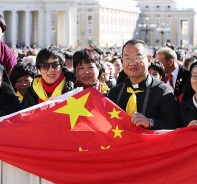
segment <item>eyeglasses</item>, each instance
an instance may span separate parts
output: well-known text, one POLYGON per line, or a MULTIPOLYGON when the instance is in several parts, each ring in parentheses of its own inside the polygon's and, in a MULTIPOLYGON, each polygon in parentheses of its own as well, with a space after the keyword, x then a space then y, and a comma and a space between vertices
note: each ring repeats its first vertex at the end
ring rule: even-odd
POLYGON ((51 63, 45 62, 41 63, 40 65, 40 69, 45 70, 49 70, 50 66, 54 69, 57 70, 55 69, 59 69, 58 68, 61 64, 60 65, 59 61, 55 61, 51 63))
POLYGON ((138 63, 142 62, 142 60, 146 57, 142 56, 137 56, 133 58, 128 57, 124 57, 123 60, 123 61, 128 62, 132 61, 136 63, 138 63))
POLYGON ((191 75, 191 77, 193 80, 197 80, 197 75, 191 75))

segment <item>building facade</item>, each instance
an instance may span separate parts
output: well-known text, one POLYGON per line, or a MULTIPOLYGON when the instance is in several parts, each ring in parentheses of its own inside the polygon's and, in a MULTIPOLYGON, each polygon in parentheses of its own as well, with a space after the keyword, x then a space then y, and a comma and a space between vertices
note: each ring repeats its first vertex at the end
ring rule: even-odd
POLYGON ((196 14, 194 9, 186 9, 182 8, 182 9, 176 7, 176 3, 171 0, 138 0, 138 5, 142 12, 139 17, 138 24, 135 31, 136 34, 139 39, 147 40, 148 44, 152 46, 160 46, 167 42, 177 46, 184 47, 196 46, 197 42, 196 41, 196 14))
POLYGON ((102 47, 121 47, 126 40, 133 38, 137 20, 140 14, 140 10, 137 6, 137 2, 132 0, 121 0, 123 1, 115 0, 83 0, 78 3, 78 19, 77 23, 78 29, 78 44, 84 46, 91 44, 102 47))
POLYGON ((3 37, 3 41, 13 48, 18 47, 30 46, 33 47, 41 47, 52 44, 58 45, 77 46, 77 26, 76 22, 77 14, 77 6, 78 0, 55 0, 57 1, 49 0, 20 0, 16 1, 14 0, 1 0, 0 7, 0 13, 4 18, 7 25, 7 29, 3 37))
POLYGON ((184 47, 196 46, 196 12, 192 9, 178 9, 175 2, 171 0, 100 0, 29 0, 1 0, 0 7, 0 14, 3 15, 7 25, 7 29, 2 39, 7 44, 12 48, 28 46, 35 47, 41 47, 52 44, 70 47, 77 47, 75 46, 85 47, 91 44, 100 47, 121 47, 128 39, 135 38, 145 40, 150 46, 160 46, 167 42, 179 46, 186 46, 184 47))

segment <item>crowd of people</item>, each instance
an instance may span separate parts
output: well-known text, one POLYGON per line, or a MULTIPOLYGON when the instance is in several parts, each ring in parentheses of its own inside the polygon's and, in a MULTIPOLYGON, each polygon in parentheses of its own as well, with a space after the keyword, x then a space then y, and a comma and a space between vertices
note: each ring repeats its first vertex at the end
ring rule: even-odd
MULTIPOLYGON (((0 40, 0 117, 32 106, 54 98, 78 87, 89 88, 95 88, 125 111, 131 116, 131 123, 144 128, 157 130, 162 129, 172 129, 189 126, 193 126, 197 125, 197 64, 195 55, 189 55, 181 50, 177 50, 168 43, 158 49, 155 49, 152 55, 149 47, 143 40, 130 39, 123 45, 121 54, 115 53, 105 53, 100 49, 93 46, 74 51, 69 50, 65 50, 57 46, 50 45, 40 49, 29 49, 15 56, 12 50, 4 43, 0 40)), ((6 23, 0 15, 0 37, 6 30, 6 23)))

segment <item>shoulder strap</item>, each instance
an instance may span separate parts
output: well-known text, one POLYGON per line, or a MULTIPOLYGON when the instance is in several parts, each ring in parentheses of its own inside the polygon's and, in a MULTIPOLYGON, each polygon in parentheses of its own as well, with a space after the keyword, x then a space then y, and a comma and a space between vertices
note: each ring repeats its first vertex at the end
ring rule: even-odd
POLYGON ((117 106, 119 102, 122 94, 125 87, 126 83, 123 83, 122 87, 118 96, 117 100, 116 101, 117 106))
POLYGON ((151 78, 146 80, 150 81, 148 82, 148 86, 147 86, 144 100, 142 110, 142 114, 145 115, 146 110, 149 96, 151 83, 152 83, 152 78, 149 74, 148 78, 151 78))

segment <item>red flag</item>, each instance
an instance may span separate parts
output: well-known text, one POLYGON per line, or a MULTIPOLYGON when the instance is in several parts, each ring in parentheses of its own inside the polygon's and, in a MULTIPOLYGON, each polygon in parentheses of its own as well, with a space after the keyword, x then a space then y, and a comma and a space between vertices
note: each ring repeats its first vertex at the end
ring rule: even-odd
POLYGON ((184 128, 165 134, 159 134, 152 131, 136 127, 130 123, 130 116, 93 88, 90 88, 83 91, 66 100, 51 107, 49 106, 26 113, 21 113, 6 119, 0 123, 0 159, 4 161, 55 183, 156 183, 196 183, 197 179, 197 175, 195 170, 197 163, 196 155, 197 151, 197 141, 196 137, 197 131, 197 127, 189 128, 184 128))

